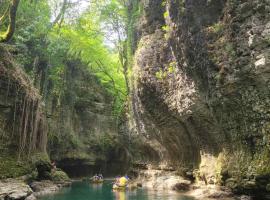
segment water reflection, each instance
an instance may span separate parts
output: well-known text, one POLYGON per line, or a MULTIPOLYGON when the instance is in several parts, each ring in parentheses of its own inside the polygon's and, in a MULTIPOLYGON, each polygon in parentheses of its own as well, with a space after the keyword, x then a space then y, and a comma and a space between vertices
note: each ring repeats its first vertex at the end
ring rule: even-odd
POLYGON ((128 196, 126 195, 126 191, 113 191, 115 196, 115 199, 118 200, 128 200, 128 196))
POLYGON ((103 183, 93 183, 95 184, 91 184, 90 187, 95 191, 101 191, 103 187, 103 183))
POLYGON ((178 194, 174 192, 164 191, 163 190, 159 191, 150 190, 142 189, 134 189, 136 190, 116 191, 118 190, 113 191, 115 199, 116 200, 134 200, 140 198, 140 200, 165 200, 163 199, 170 200, 194 200, 194 198, 178 194))

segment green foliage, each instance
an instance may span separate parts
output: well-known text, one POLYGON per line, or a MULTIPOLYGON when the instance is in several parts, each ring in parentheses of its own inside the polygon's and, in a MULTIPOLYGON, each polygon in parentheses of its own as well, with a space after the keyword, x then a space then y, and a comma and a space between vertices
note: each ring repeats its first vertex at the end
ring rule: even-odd
POLYGON ((42 58, 48 57, 48 53, 45 44, 45 36, 48 31, 48 27, 50 23, 50 8, 48 4, 47 0, 42 0, 38 1, 21 1, 18 10, 17 16, 16 31, 14 37, 14 42, 19 52, 16 57, 16 61, 20 63, 21 65, 25 67, 26 71, 34 78, 33 60, 35 56, 42 58))
POLYGON ((236 53, 232 44, 231 43, 227 43, 224 48, 225 48, 225 50, 229 56, 230 59, 234 59, 236 57, 236 53))
POLYGON ((41 180, 51 179, 51 170, 52 168, 50 162, 45 160, 40 160, 36 162, 36 165, 35 163, 38 173, 38 177, 36 177, 40 180, 41 180))
POLYGON ((166 32, 169 32, 170 28, 168 25, 164 25, 163 27, 162 25, 162 30, 166 32))
POLYGON ((218 23, 217 23, 210 27, 210 28, 214 33, 218 34, 222 32, 224 28, 224 25, 220 22, 218 23))
MULTIPOLYGON (((44 80, 52 84, 50 91, 51 95, 56 97, 58 106, 65 91, 65 82, 66 62, 70 59, 76 59, 87 65, 90 73, 96 75, 100 82, 114 98, 114 114, 117 118, 122 110, 127 94, 127 89, 122 67, 120 63, 118 52, 120 43, 124 41, 126 36, 125 30, 126 16, 126 7, 120 1, 116 0, 92 2, 91 10, 87 10, 78 18, 72 21, 65 20, 51 28, 52 19, 51 8, 48 0, 41 0, 39 1, 22 1, 18 10, 16 36, 15 34, 14 41, 19 51, 17 55, 17 61, 24 66, 29 75, 35 80, 36 72, 42 66, 35 66, 35 61, 40 62, 45 61, 51 66, 47 72, 48 79, 44 80), (116 31, 120 31, 121 38, 116 38, 113 42, 114 46, 107 45, 108 41, 106 37, 115 38, 116 31), (117 29, 113 26, 117 23, 121 27, 117 29)), ((42 70, 46 71, 45 66, 42 70)))
POLYGON ((159 71, 155 73, 156 78, 160 80, 166 79, 169 74, 174 74, 176 71, 176 62, 172 62, 164 69, 166 70, 159 70, 159 71))
POLYGON ((165 78, 166 78, 167 75, 161 70, 157 72, 156 73, 155 75, 157 79, 162 80, 165 78))
MULTIPOLYGON (((64 61, 58 58, 64 57, 68 57, 71 59, 77 59, 86 64, 90 73, 95 74, 98 78, 100 82, 114 98, 114 113, 116 117, 121 113, 125 99, 127 94, 124 74, 119 59, 117 52, 116 52, 105 45, 105 39, 102 24, 105 19, 103 14, 101 18, 97 17, 99 12, 105 13, 110 11, 107 10, 118 8, 117 1, 112 1, 108 8, 94 8, 89 12, 84 13, 76 22, 75 24, 65 24, 60 29, 56 27, 49 35, 49 42, 50 40, 49 50, 53 56, 51 60, 54 67, 50 71, 50 78, 55 84, 55 88, 53 92, 59 96, 61 96, 61 91, 63 91, 63 80, 62 75, 64 70, 63 65, 64 61)), ((116 11, 122 12, 122 9, 116 11)))
POLYGON ((13 155, 3 155, 3 153, 0 157, 0 179, 8 178, 12 178, 17 177, 30 173, 32 169, 30 163, 21 161, 22 162, 18 162, 17 160, 17 156, 13 155))
POLYGON ((169 12, 167 10, 166 13, 165 11, 163 15, 165 19, 169 17, 169 12))
POLYGON ((53 181, 57 182, 60 181, 69 181, 70 179, 66 173, 60 170, 53 170, 51 173, 52 182, 53 181))
POLYGON ((162 6, 165 7, 167 3, 167 0, 162 0, 162 6))

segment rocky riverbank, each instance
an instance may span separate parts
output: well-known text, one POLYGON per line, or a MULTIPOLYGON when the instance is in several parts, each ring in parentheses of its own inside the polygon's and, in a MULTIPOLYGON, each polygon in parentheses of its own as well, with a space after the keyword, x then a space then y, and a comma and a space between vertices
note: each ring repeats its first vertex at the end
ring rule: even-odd
POLYGON ((165 190, 168 191, 172 191, 182 193, 186 195, 191 196, 197 199, 202 200, 220 199, 221 200, 250 200, 254 199, 251 196, 243 195, 236 196, 233 192, 233 190, 227 187, 215 185, 214 183, 207 184, 202 181, 195 181, 195 179, 191 172, 187 172, 185 177, 181 175, 175 170, 171 168, 161 167, 153 167, 145 166, 144 169, 137 170, 137 177, 133 183, 131 184, 131 188, 136 187, 142 187, 159 191, 165 190))
POLYGON ((35 181, 29 184, 22 179, 8 179, 0 181, 0 200, 34 200, 37 198, 36 197, 48 194, 59 191, 62 187, 66 187, 70 186, 71 182, 69 181, 60 181, 56 182, 48 180, 40 181, 35 181))

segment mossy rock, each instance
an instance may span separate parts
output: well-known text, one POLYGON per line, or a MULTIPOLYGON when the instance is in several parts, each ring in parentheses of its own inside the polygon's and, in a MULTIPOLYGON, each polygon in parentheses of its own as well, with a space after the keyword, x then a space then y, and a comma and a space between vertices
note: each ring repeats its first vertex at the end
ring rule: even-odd
POLYGON ((29 184, 30 183, 36 180, 37 180, 38 174, 37 170, 32 171, 31 173, 27 175, 26 180, 29 184))
POLYGON ((54 170, 56 171, 52 171, 51 175, 52 181, 60 182, 63 181, 69 181, 70 179, 66 173, 64 171, 60 170, 54 170))

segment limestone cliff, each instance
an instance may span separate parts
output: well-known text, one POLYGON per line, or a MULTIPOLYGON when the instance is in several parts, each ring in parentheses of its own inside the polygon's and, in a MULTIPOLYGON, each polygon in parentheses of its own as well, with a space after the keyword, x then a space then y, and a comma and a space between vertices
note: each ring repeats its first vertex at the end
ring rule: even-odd
MULTIPOLYGON (((159 153, 161 159, 179 168, 199 169, 198 178, 206 177, 208 182, 226 184, 238 192, 249 191, 266 191, 270 184, 269 154, 270 115, 269 111, 270 103, 270 64, 269 60, 270 32, 269 19, 270 1, 246 0, 248 1, 222 0, 213 1, 205 0, 141 0, 139 3, 142 10, 141 15, 137 20, 134 33, 136 44, 133 69, 134 75, 132 82, 131 107, 135 130, 159 153)), ((133 5, 137 2, 133 1, 133 5)))
POLYGON ((49 141, 48 150, 52 160, 57 160, 57 165, 73 176, 89 176, 92 174, 101 172, 103 173, 116 174, 127 167, 128 155, 123 145, 119 143, 117 132, 117 122, 113 114, 113 98, 101 84, 97 78, 91 74, 81 62, 77 61, 67 61, 65 74, 63 83, 62 94, 60 97, 53 94, 53 90, 49 90, 47 105, 49 132, 49 141), (121 167, 118 165, 121 163, 121 167), (109 167, 109 172, 107 167, 109 167))
POLYGON ((47 127, 46 118, 44 114, 44 105, 37 89, 35 89, 32 83, 26 74, 19 65, 15 62, 11 53, 12 51, 12 47, 1 45, 0 48, 0 136, 0 141, 1 145, 0 162, 1 178, 11 177, 23 175, 30 172, 36 159, 46 153, 47 137, 47 127))

